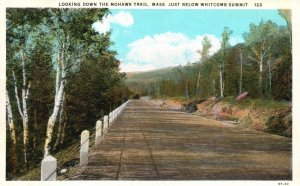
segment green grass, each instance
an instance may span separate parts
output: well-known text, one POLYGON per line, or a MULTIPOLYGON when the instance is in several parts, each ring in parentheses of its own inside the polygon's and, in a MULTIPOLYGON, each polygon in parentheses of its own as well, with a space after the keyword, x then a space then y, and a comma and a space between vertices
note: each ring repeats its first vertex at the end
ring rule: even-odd
MULTIPOLYGON (((80 140, 76 141, 71 145, 66 148, 59 151, 58 153, 53 154, 51 155, 57 159, 57 167, 60 169, 61 166, 65 163, 75 158, 78 158, 79 156, 79 141, 80 140)), ((39 164, 34 168, 26 172, 28 173, 20 177, 13 179, 16 180, 32 181, 36 181, 40 180, 40 173, 41 175, 40 169, 41 165, 39 164)))
POLYGON ((157 99, 168 100, 178 101, 182 101, 187 102, 185 101, 193 100, 191 99, 186 100, 186 98, 182 96, 168 97, 170 96, 160 96, 159 98, 155 97, 153 97, 153 99, 157 99))
POLYGON ((27 172, 28 173, 18 178, 14 178, 13 180, 17 180, 28 181, 36 181, 40 180, 40 167, 36 167, 31 170, 27 172))
POLYGON ((288 108, 291 106, 291 102, 287 101, 277 101, 266 99, 255 99, 247 98, 243 100, 238 101, 233 97, 227 97, 222 100, 223 101, 232 104, 233 104, 239 107, 244 108, 248 107, 255 108, 279 109, 283 109, 288 108))
MULTIPOLYGON (((218 101, 221 101, 234 105, 241 108, 251 108, 274 109, 286 109, 291 107, 291 101, 287 101, 281 100, 282 101, 277 101, 266 99, 255 99, 247 98, 243 100, 237 101, 236 98, 231 96, 232 97, 225 97, 221 100, 218 101)), ((181 101, 188 102, 192 101, 197 98, 190 98, 187 100, 182 96, 172 97, 164 96, 160 96, 160 99, 168 99, 176 101, 181 101)))
MULTIPOLYGON (((77 160, 79 161, 80 140, 78 137, 78 140, 74 141, 72 144, 56 153, 55 153, 51 155, 57 159, 57 166, 58 170, 61 170, 63 164, 72 160, 77 160)), ((41 163, 34 168, 28 171, 27 172, 26 174, 12 180, 36 181, 40 180, 41 169, 40 171, 41 163)), ((77 167, 69 167, 67 172, 63 175, 57 177, 58 180, 62 180, 64 179, 76 171, 77 171, 77 167)), ((95 139, 95 133, 93 130, 90 135, 90 145, 88 146, 92 147, 94 145, 95 139)))

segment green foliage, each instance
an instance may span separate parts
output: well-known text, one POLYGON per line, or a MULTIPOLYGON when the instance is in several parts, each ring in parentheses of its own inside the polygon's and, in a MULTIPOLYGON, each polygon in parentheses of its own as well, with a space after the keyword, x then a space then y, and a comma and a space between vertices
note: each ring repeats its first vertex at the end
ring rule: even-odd
POLYGON ((292 49, 292 21, 291 10, 287 9, 280 9, 279 11, 279 15, 281 15, 285 20, 287 25, 288 35, 289 35, 290 49, 292 49))
POLYGON ((140 95, 138 94, 134 94, 136 95, 132 96, 133 99, 140 99, 140 95))
MULTIPOLYGON (((120 63, 116 58, 116 52, 111 50, 110 33, 104 34, 99 34, 92 29, 92 24, 101 19, 109 13, 108 9, 21 9, 9 8, 7 11, 7 54, 7 81, 6 88, 10 97, 17 137, 17 143, 15 148, 12 145, 8 130, 7 147, 7 165, 6 174, 8 180, 14 179, 40 164, 43 157, 43 148, 45 139, 48 120, 52 112, 54 103, 57 65, 58 61, 57 57, 59 52, 63 51, 66 64, 67 65, 63 67, 66 73, 66 85, 65 89, 66 99, 66 106, 64 115, 66 120, 65 137, 63 143, 59 145, 56 151, 58 151, 77 140, 80 132, 84 129, 89 129, 94 127, 96 121, 124 102, 129 98, 131 93, 125 84, 125 74, 119 72, 119 67, 120 63), (22 119, 18 111, 16 100, 15 90, 12 72, 15 71, 17 88, 22 90, 23 74, 21 63, 22 57, 22 52, 24 52, 25 60, 25 71, 28 85, 31 81, 27 103, 28 107, 29 129, 28 160, 27 164, 24 164, 24 152, 22 119), (18 156, 11 156, 14 154, 18 156)), ((54 145, 58 128, 56 124, 54 128, 52 145, 54 145)))
POLYGON ((223 33, 222 34, 221 49, 223 52, 228 48, 230 47, 229 41, 230 37, 230 35, 234 32, 227 27, 224 27, 223 33))
POLYGON ((222 100, 225 102, 227 102, 233 105, 235 105, 242 108, 251 108, 255 109, 259 108, 266 109, 288 109, 290 106, 290 101, 283 101, 285 100, 280 101, 276 101, 267 99, 252 99, 248 98, 243 100, 237 101, 236 98, 231 96, 232 97, 226 97, 222 100))
POLYGON ((288 100, 292 100, 292 61, 291 56, 285 56, 287 57, 280 58, 274 61, 275 64, 273 76, 274 82, 272 95, 275 100, 282 100, 280 99, 288 100))
POLYGON ((53 66, 51 60, 51 54, 48 49, 52 45, 47 41, 38 37, 36 47, 32 49, 32 53, 29 57, 30 65, 28 69, 28 78, 31 83, 30 94, 28 102, 29 106, 29 132, 31 135, 29 136, 28 155, 30 157, 32 157, 29 163, 30 168, 36 164, 36 163, 40 163, 41 158, 43 155, 42 147, 43 145, 43 140, 45 137, 47 121, 49 116, 50 109, 53 103, 54 98, 52 94, 54 87, 52 76, 52 72, 53 66))
POLYGON ((94 126, 96 120, 107 114, 116 107, 127 100, 129 96, 129 92, 126 93, 126 88, 122 83, 123 76, 118 72, 118 68, 119 62, 115 59, 111 58, 109 61, 105 56, 98 59, 87 59, 82 62, 79 72, 69 74, 69 81, 67 85, 67 111, 68 115, 72 115, 68 120, 70 128, 68 132, 79 135, 82 130, 87 127, 90 128, 94 126))
POLYGON ((209 57, 209 51, 212 46, 211 42, 208 37, 207 35, 203 38, 202 45, 202 50, 199 51, 200 57, 201 55, 201 60, 204 61, 208 59, 209 57))
POLYGON ((291 127, 289 122, 286 122, 285 116, 284 114, 286 113, 281 113, 283 114, 276 115, 269 117, 267 122, 266 123, 266 127, 265 131, 268 132, 272 133, 289 137, 291 137, 291 133, 287 132, 288 128, 291 127))
POLYGON ((247 46, 251 46, 251 47, 263 50, 265 49, 268 50, 268 48, 271 44, 271 43, 278 33, 278 28, 279 28, 274 22, 270 21, 271 20, 265 22, 265 21, 262 20, 259 24, 260 25, 256 25, 252 23, 250 25, 250 32, 244 34, 245 43, 247 46))

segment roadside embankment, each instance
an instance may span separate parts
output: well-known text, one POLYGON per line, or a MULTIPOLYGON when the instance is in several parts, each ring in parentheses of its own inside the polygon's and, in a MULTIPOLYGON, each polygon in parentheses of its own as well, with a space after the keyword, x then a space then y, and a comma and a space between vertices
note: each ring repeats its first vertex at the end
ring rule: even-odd
MULTIPOLYGON (((225 98, 221 100, 210 98, 200 103, 195 105, 197 110, 193 112, 193 114, 200 115, 204 117, 216 119, 229 124, 233 124, 239 127, 251 128, 256 130, 263 131, 288 137, 292 137, 292 106, 291 102, 265 100, 253 99, 248 98, 237 102, 234 98, 225 98)), ((187 105, 192 101, 186 102, 182 100, 164 99, 152 99, 148 100, 154 103, 163 107, 179 110, 184 110, 185 105, 187 105)))

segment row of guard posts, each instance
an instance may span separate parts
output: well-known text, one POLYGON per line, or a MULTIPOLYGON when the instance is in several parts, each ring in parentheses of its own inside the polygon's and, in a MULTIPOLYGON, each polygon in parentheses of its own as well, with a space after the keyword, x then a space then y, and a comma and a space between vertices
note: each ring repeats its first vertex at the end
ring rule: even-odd
MULTIPOLYGON (((102 120, 98 120, 96 123, 95 132, 96 132, 95 137, 95 145, 99 144, 100 142, 101 137, 107 133, 109 129, 112 125, 114 120, 120 115, 130 101, 129 99, 128 101, 124 103, 120 106, 108 114, 103 117, 102 120)), ((55 181, 56 179, 57 165, 57 159, 49 155, 42 160, 41 167, 41 181, 55 181)), ((80 166, 86 166, 88 163, 88 158, 90 135, 88 130, 84 130, 81 134, 80 147, 80 166)))

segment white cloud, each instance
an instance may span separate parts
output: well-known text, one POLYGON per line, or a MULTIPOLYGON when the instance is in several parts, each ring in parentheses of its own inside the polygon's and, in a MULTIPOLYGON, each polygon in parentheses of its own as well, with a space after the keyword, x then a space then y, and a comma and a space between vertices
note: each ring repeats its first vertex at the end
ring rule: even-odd
POLYGON ((103 18, 103 20, 102 21, 98 21, 93 24, 93 28, 100 33, 105 33, 109 31, 112 23, 118 24, 122 26, 127 27, 132 26, 134 23, 134 19, 132 15, 129 12, 121 11, 120 12, 112 16, 113 15, 108 15, 107 17, 103 18))
MULTIPOLYGON (((121 70, 129 72, 130 71, 142 71, 149 70, 171 66, 183 65, 189 62, 193 62, 198 61, 200 57, 196 50, 202 49, 202 41, 205 35, 199 35, 194 38, 190 38, 186 35, 182 33, 177 33, 167 32, 160 34, 156 34, 153 36, 146 36, 131 43, 128 46, 130 49, 124 59, 124 62, 121 63, 121 70)), ((219 50, 220 46, 220 40, 213 35, 207 35, 213 45, 210 51, 211 55, 219 50)))

